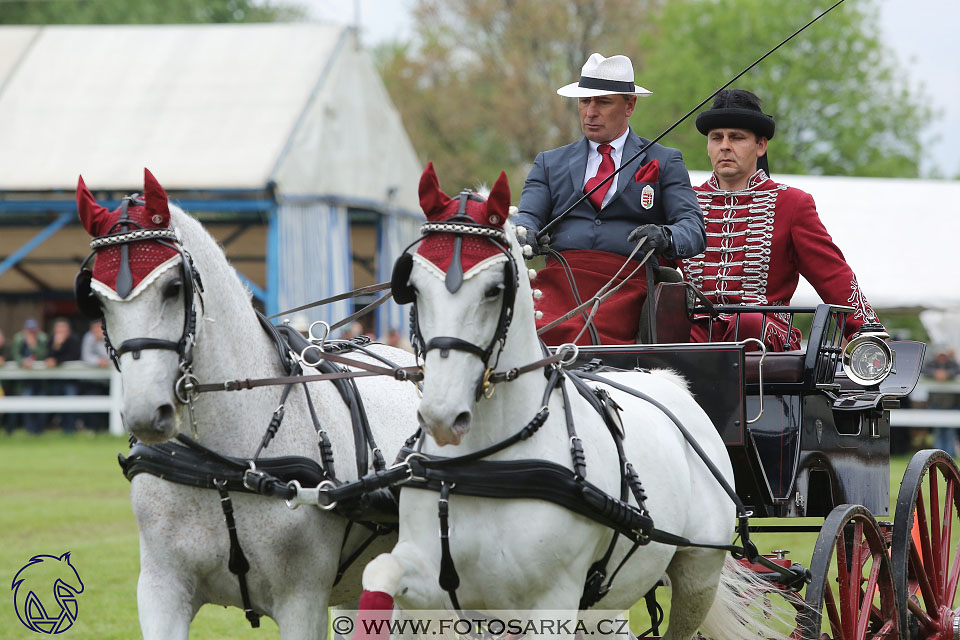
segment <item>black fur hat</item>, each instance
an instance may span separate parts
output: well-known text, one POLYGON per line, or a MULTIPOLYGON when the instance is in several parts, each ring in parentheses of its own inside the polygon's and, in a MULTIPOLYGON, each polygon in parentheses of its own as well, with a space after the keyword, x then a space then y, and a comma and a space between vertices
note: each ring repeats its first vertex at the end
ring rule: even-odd
POLYGON ((718 93, 711 108, 699 114, 696 119, 696 127, 700 133, 707 135, 711 129, 724 128, 732 128, 749 130, 768 139, 773 139, 775 131, 775 123, 772 117, 762 112, 760 99, 750 91, 739 89, 725 89, 718 93))

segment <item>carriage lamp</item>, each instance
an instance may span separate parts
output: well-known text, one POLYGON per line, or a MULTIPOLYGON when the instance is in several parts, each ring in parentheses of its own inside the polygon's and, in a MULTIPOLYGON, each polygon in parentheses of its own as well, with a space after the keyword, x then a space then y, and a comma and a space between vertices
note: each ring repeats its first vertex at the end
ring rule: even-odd
POLYGON ((872 326, 864 325, 859 333, 848 342, 843 352, 842 365, 845 372, 850 380, 862 386, 871 386, 879 384, 892 372, 894 365, 894 354, 885 341, 888 335, 880 325, 876 330, 872 326))

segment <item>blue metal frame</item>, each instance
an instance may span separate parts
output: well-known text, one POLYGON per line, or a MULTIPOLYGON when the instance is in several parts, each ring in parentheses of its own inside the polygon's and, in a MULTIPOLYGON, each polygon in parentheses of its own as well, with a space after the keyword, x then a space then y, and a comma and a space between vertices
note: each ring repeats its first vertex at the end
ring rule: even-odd
POLYGON ((35 249, 68 223, 74 218, 72 212, 64 212, 59 215, 56 220, 49 224, 45 228, 16 251, 10 255, 0 263, 0 276, 15 265, 25 256, 35 249))
POLYGON ((279 246, 279 226, 278 213, 279 205, 275 204, 270 207, 266 240, 266 281, 268 294, 263 299, 267 315, 273 315, 279 312, 280 273, 279 246))

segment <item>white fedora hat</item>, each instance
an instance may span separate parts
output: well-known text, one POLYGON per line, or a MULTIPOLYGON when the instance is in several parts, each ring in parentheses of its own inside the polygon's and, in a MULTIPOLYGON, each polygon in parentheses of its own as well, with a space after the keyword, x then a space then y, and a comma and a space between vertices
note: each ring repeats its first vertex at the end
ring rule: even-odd
POLYGON ((582 67, 580 80, 564 86, 557 90, 558 94, 565 97, 588 97, 613 94, 638 95, 642 98, 653 94, 649 91, 634 83, 634 72, 632 64, 628 57, 621 55, 617 55, 606 58, 598 53, 593 53, 582 67))

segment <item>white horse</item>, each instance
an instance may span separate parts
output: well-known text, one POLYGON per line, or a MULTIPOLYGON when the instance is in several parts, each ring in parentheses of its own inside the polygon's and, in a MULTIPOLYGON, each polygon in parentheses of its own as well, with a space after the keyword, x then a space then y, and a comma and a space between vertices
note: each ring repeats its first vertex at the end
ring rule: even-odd
MULTIPOLYGON (((346 540, 347 519, 312 507, 289 510, 281 500, 234 492, 232 496, 239 539, 251 567, 247 577, 253 609, 276 620, 283 639, 318 639, 327 635, 327 606, 356 601, 363 560, 390 546, 392 535, 373 545, 335 589, 331 589, 340 562, 366 538, 355 526, 346 540)), ((228 570, 229 539, 217 491, 180 485, 141 472, 131 480, 131 501, 140 532, 141 567, 137 595, 142 634, 147 640, 188 637, 190 623, 203 603, 242 606, 237 577, 228 570)), ((174 229, 194 262, 205 289, 194 293, 193 303, 198 315, 192 368, 200 383, 284 375, 275 346, 257 320, 249 294, 213 239, 194 218, 168 203, 162 189, 147 171, 144 207, 131 205, 129 213, 147 229, 174 229)), ((178 342, 183 332, 185 307, 180 254, 168 255, 155 241, 129 244, 127 261, 133 268, 133 290, 123 297, 114 288, 112 275, 123 269, 118 246, 111 254, 99 249, 92 288, 101 305, 112 345, 143 337, 178 342)), ((128 351, 119 357, 123 387, 122 414, 125 427, 143 443, 160 443, 183 431, 192 436, 187 408, 175 398, 174 385, 180 375, 176 351, 144 348, 138 355, 128 351)), ((282 387, 274 386, 239 392, 202 393, 196 398, 193 419, 199 443, 223 455, 251 458, 280 400, 282 387)), ((390 465, 404 438, 414 431, 415 387, 385 377, 357 380, 373 432, 390 465)), ((332 442, 338 479, 357 478, 353 435, 349 412, 332 384, 320 382, 309 386, 319 420, 332 442)), ((263 456, 297 455, 318 460, 318 440, 301 385, 296 385, 285 402, 285 418, 263 456)), ((81 180, 78 190, 79 212, 85 228, 94 236, 106 235, 119 216, 97 205, 81 180)), ((410 364, 410 354, 378 345, 375 349, 398 364, 410 364)))
MULTIPOLYGON (((456 595, 463 610, 577 610, 590 566, 604 555, 613 531, 554 503, 533 499, 496 499, 458 495, 455 486, 449 496, 451 554, 461 581, 456 595)), ((646 504, 657 528, 703 543, 729 544, 735 521, 735 506, 671 420, 660 410, 638 397, 607 388, 622 409, 626 454, 638 473, 648 497, 646 504)), ((433 348, 425 354, 423 394, 417 417, 430 436, 423 447, 424 453, 453 457, 478 451, 514 434, 539 411, 546 382, 541 368, 496 386, 493 397, 477 399, 478 384, 487 366, 477 354, 452 347, 447 353, 433 348)), ((675 547, 653 542, 630 556, 597 609, 624 611, 633 605, 666 573, 672 586, 672 604, 667 639, 687 640, 700 628, 715 638, 742 636, 745 602, 717 585, 738 586, 737 564, 720 550, 675 547)), ((408 283, 416 293, 416 311, 424 343, 440 336, 457 338, 481 347, 494 344, 510 271, 503 268, 508 259, 490 240, 464 235, 463 246, 487 243, 486 252, 468 262, 464 252, 462 285, 452 294, 447 275, 461 256, 451 257, 451 234, 437 234, 424 241, 414 259, 408 283)), ((374 593, 406 610, 449 609, 452 600, 438 584, 441 548, 436 515, 438 494, 413 488, 401 492, 400 537, 393 551, 374 560, 363 573, 364 598, 374 593)), ((603 374, 611 379, 652 396, 671 409, 733 486, 733 472, 721 438, 678 376, 668 372, 603 374)), ((495 348, 489 364, 502 372, 543 358, 535 327, 531 286, 512 224, 505 225, 511 257, 521 268, 512 321, 501 349, 495 348)), ((607 428, 595 410, 567 383, 573 417, 586 457, 587 480, 618 498, 622 481, 617 453, 607 428)), ((557 390, 549 397, 549 418, 536 434, 488 457, 492 460, 542 459, 573 468, 561 394, 557 390)), ((485 204, 467 203, 466 212, 476 224, 503 227, 510 193, 502 173, 485 204)), ((460 204, 442 193, 430 165, 421 180, 421 203, 430 223, 449 219, 460 204)), ((610 572, 619 565, 632 545, 621 536, 608 566, 610 572)))

